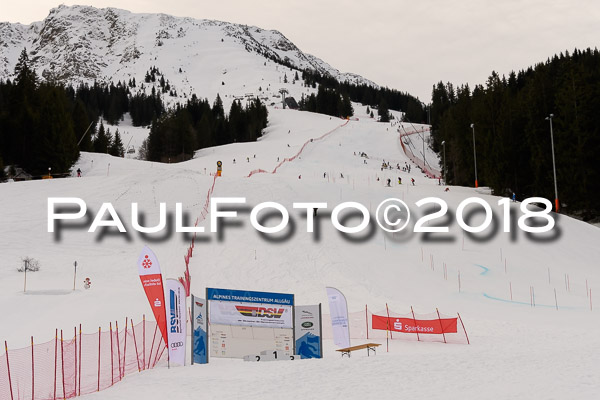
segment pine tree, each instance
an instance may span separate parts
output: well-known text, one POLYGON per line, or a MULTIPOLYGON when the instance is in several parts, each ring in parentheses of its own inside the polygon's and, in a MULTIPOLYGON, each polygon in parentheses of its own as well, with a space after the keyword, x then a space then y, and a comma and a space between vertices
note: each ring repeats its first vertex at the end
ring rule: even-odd
POLYGON ((117 129, 115 133, 114 137, 109 147, 109 154, 113 156, 119 157, 123 157, 124 155, 124 149, 122 141, 118 129, 117 129))
POLYGON ((378 110, 379 120, 381 122, 389 122, 390 118, 389 111, 387 103, 384 98, 382 99, 379 104, 378 110))
POLYGON ((14 81, 17 86, 23 86, 33 88, 37 86, 37 76, 34 70, 31 70, 30 63, 26 49, 24 48, 21 53, 17 62, 14 69, 14 81))
POLYGON ((93 142, 93 146, 94 152, 101 153, 107 153, 110 142, 104 127, 102 120, 97 133, 93 142))

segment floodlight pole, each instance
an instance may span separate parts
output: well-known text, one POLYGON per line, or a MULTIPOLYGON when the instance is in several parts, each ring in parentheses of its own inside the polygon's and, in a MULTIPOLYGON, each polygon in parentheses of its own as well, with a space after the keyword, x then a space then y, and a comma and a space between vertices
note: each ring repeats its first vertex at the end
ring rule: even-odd
POLYGON ((445 148, 445 141, 442 141, 443 151, 443 173, 444 181, 445 185, 447 183, 446 172, 446 165, 445 148))
POLYGON ((553 114, 548 115, 550 116, 544 118, 549 121, 550 125, 551 143, 552 154, 553 170, 554 181, 555 197, 555 211, 559 213, 559 204, 557 188, 556 168, 555 165, 555 156, 553 140, 553 125, 552 121, 553 117, 553 114))
POLYGON ((472 128, 473 136, 473 141, 474 157, 475 177, 475 188, 478 188, 477 170, 476 153, 476 147, 475 136, 474 123, 473 123, 469 126, 472 128))

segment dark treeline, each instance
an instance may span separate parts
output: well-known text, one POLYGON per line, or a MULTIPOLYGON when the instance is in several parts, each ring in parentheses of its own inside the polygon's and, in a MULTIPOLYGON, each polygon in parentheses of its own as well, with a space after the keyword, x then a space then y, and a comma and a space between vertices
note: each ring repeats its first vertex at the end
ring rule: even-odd
POLYGON ((447 182, 458 185, 474 185, 473 133, 470 124, 474 124, 477 158, 478 184, 490 187, 499 195, 515 192, 519 198, 541 196, 551 200, 555 198, 552 159, 549 115, 553 114, 553 129, 559 199, 567 212, 590 218, 600 213, 600 164, 597 160, 600 153, 600 57, 598 49, 559 54, 529 69, 501 77, 494 71, 484 85, 477 85, 471 90, 466 84, 455 88, 451 83, 445 85, 441 82, 434 86, 432 94, 431 119, 433 127, 433 148, 442 156, 442 141, 446 141, 447 182))
POLYGON ((354 112, 349 96, 345 94, 340 95, 335 89, 329 89, 319 85, 317 96, 313 93, 308 96, 303 96, 298 105, 300 110, 320 113, 343 118, 352 116, 354 112))
MULTIPOLYGON (((364 84, 359 85, 347 82, 339 82, 333 77, 310 70, 305 70, 302 74, 302 79, 306 85, 314 87, 319 83, 319 88, 325 88, 337 93, 340 99, 347 97, 352 101, 378 108, 400 111, 405 112, 405 117, 408 121, 417 122, 426 122, 427 116, 424 104, 420 100, 409 94, 392 89, 386 88, 377 88, 364 84)), ((381 121, 387 122, 385 112, 381 121)), ((348 116, 346 115, 337 115, 340 116, 348 116)))
POLYGON ((225 115, 222 100, 218 95, 212 107, 206 99, 200 100, 195 95, 183 106, 178 106, 153 122, 149 137, 144 150, 147 160, 153 161, 174 162, 191 158, 195 150, 217 145, 221 145, 236 142, 243 142, 256 141, 262 134, 263 129, 267 126, 267 109, 258 98, 250 100, 244 108, 238 99, 232 103, 228 116, 225 115))
POLYGON ((26 50, 23 50, 14 71, 14 81, 0 81, 0 174, 5 165, 19 166, 32 175, 39 176, 48 172, 48 168, 52 169, 53 174, 67 173, 79 156, 79 151, 103 152, 122 157, 124 152, 123 145, 118 130, 113 134, 101 125, 97 126, 98 119, 102 118, 110 124, 117 125, 126 112, 130 112, 134 126, 150 125, 152 120, 163 114, 164 108, 160 95, 153 92, 149 96, 142 94, 130 95, 130 89, 136 83, 102 85, 96 83, 91 86, 82 84, 75 88, 40 81, 31 67, 26 50))

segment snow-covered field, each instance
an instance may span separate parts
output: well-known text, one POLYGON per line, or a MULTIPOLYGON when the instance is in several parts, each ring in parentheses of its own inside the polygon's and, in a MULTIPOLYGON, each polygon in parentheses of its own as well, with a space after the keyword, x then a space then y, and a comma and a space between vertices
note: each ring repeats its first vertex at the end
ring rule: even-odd
MULTIPOLYGON (((381 160, 402 165, 407 161, 399 145, 396 127, 366 119, 364 107, 354 105, 359 119, 340 127, 345 121, 321 115, 270 108, 267 134, 256 143, 234 144, 201 150, 192 161, 176 164, 159 164, 84 152, 78 164, 84 177, 1 184, 0 231, 0 339, 7 340, 10 348, 26 347, 32 334, 40 341, 53 339, 55 328, 70 330, 79 322, 89 332, 127 316, 139 320, 143 313, 151 314, 137 274, 136 259, 145 243, 158 255, 165 277, 175 278, 184 274, 183 256, 190 241, 177 232, 143 237, 131 228, 131 202, 138 202, 150 226, 158 220, 158 203, 165 202, 172 213, 179 201, 192 222, 200 213, 218 160, 223 160, 223 176, 216 181, 214 197, 245 197, 249 208, 263 201, 277 201, 288 209, 296 227, 286 240, 275 243, 265 240, 250 226, 249 213, 240 212, 239 225, 224 226, 223 237, 211 233, 199 234, 191 264, 192 292, 202 294, 206 286, 295 293, 297 304, 322 303, 328 313, 325 286, 335 286, 346 295, 351 311, 384 309, 386 302, 395 312, 407 312, 412 305, 417 313, 461 313, 472 344, 463 345, 392 340, 388 354, 382 346, 375 357, 360 353, 341 360, 331 341, 325 341, 324 359, 269 363, 246 363, 240 360, 212 360, 209 365, 152 370, 126 377, 122 382, 89 398, 113 399, 182 397, 231 399, 320 398, 369 399, 428 398, 492 399, 532 398, 537 399, 600 398, 600 320, 595 309, 590 311, 589 287, 595 297, 600 283, 600 229, 564 216, 557 217, 557 239, 541 243, 521 232, 504 233, 501 225, 488 239, 479 241, 462 234, 454 216, 459 203, 471 195, 485 199, 500 216, 499 198, 470 188, 452 187, 448 191, 413 168, 411 174, 396 170, 381 171, 381 160), (292 202, 327 201, 329 213, 340 202, 357 201, 374 211, 379 202, 392 196, 406 201, 414 213, 409 228, 423 212, 414 203, 428 196, 444 198, 452 212, 449 234, 424 235, 409 232, 385 237, 377 226, 365 241, 349 241, 333 228, 327 212, 321 212, 321 234, 309 234, 301 211, 292 209, 292 202), (79 197, 86 201, 92 219, 103 202, 112 202, 130 233, 102 235, 87 232, 91 219, 85 226, 61 230, 60 239, 47 232, 47 197, 79 197), (252 169, 274 170, 278 159, 293 156, 306 141, 338 127, 329 137, 309 144, 299 158, 282 166, 277 173, 247 176, 252 169), (15 271, 23 255, 39 259, 41 271, 28 274, 27 293, 23 294, 23 274, 15 271), (74 260, 79 261, 77 289, 72 292, 74 260), (83 290, 81 280, 90 276, 93 289, 83 290), (530 306, 530 286, 535 289, 536 308, 530 306), (369 160, 357 156, 358 152, 367 152, 369 160), (443 273, 443 263, 447 265, 447 280, 443 273), (555 310, 555 288, 559 310, 555 310), (389 177, 393 185, 384 187, 389 177), (462 288, 458 291, 458 271, 462 288), (433 241, 442 236, 448 241, 433 241)), ((518 212, 518 203, 510 205, 513 213, 518 212)))

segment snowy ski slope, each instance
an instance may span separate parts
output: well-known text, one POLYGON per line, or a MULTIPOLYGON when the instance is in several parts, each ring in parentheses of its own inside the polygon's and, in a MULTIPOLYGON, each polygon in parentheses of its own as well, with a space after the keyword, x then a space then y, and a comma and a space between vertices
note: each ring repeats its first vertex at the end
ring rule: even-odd
MULTIPOLYGON (((12 348, 28 346, 30 334, 42 341, 53 338, 55 328, 70 330, 79 322, 89 332, 127 316, 138 320, 150 311, 137 274, 136 261, 143 244, 149 244, 159 258, 165 278, 182 276, 188 239, 176 233, 143 237, 131 228, 131 202, 138 202, 149 226, 158 221, 158 203, 165 202, 170 213, 180 201, 192 221, 199 215, 218 160, 223 160, 223 176, 216 181, 214 197, 246 197, 248 208, 264 201, 277 201, 287 208, 296 228, 284 241, 267 241, 250 226, 249 212, 240 212, 238 224, 225 226, 222 237, 211 233, 199 234, 191 264, 192 292, 202 295, 206 286, 295 293, 297 304, 322 303, 327 313, 325 286, 337 286, 347 297, 351 311, 384 309, 386 302, 395 312, 427 312, 461 313, 471 340, 471 346, 392 340, 388 354, 383 345, 374 358, 358 353, 350 359, 341 359, 331 341, 325 341, 325 359, 282 363, 245 363, 240 360, 214 360, 208 365, 171 369, 161 368, 128 377, 112 388, 88 397, 101 399, 160 398, 168 397, 236 399, 315 398, 376 399, 421 398, 501 399, 516 398, 597 398, 600 394, 600 321, 596 310, 590 311, 589 287, 595 297, 600 283, 600 229, 561 215, 557 221, 558 239, 544 243, 536 241, 519 232, 513 235, 502 232, 502 227, 487 240, 477 241, 464 235, 453 218, 445 242, 423 241, 423 235, 409 232, 385 237, 377 226, 366 241, 350 241, 338 233, 322 210, 319 235, 307 233, 301 210, 292 210, 292 202, 327 201, 329 213, 340 202, 356 200, 372 210, 383 200, 394 196, 407 202, 414 213, 410 227, 423 212, 413 204, 430 195, 444 199, 453 212, 465 197, 480 196, 499 214, 498 197, 470 188, 452 186, 448 192, 413 168, 411 173, 380 170, 382 159, 403 165, 407 160, 402 153, 395 127, 366 118, 365 107, 354 104, 358 120, 348 122, 322 115, 269 108, 269 126, 264 137, 256 143, 238 143, 199 151, 194 159, 180 164, 159 164, 84 152, 74 169, 81 168, 84 177, 1 184, 0 231, 0 335, 12 348), (87 234, 90 221, 79 229, 63 229, 59 240, 47 231, 47 198, 82 197, 93 215, 104 201, 113 203, 130 234, 87 234), (23 293, 23 274, 15 271, 23 255, 40 259, 41 271, 28 274, 28 293, 23 293), (280 167, 276 173, 248 175, 254 169, 273 170, 279 160, 293 156, 306 141, 338 128, 323 140, 308 144, 300 157, 280 167), (74 260, 79 263, 76 291, 72 292, 74 260), (93 289, 83 290, 81 280, 90 276, 93 289), (530 307, 530 286, 534 286, 536 307, 530 307), (356 153, 367 152, 367 164, 356 153), (443 263, 447 265, 448 278, 444 280, 443 263), (554 288, 560 310, 555 309, 554 288), (384 187, 389 176, 393 186, 384 187), (460 270, 461 292, 457 289, 460 270)), ((519 203, 510 206, 517 213, 519 203)))

